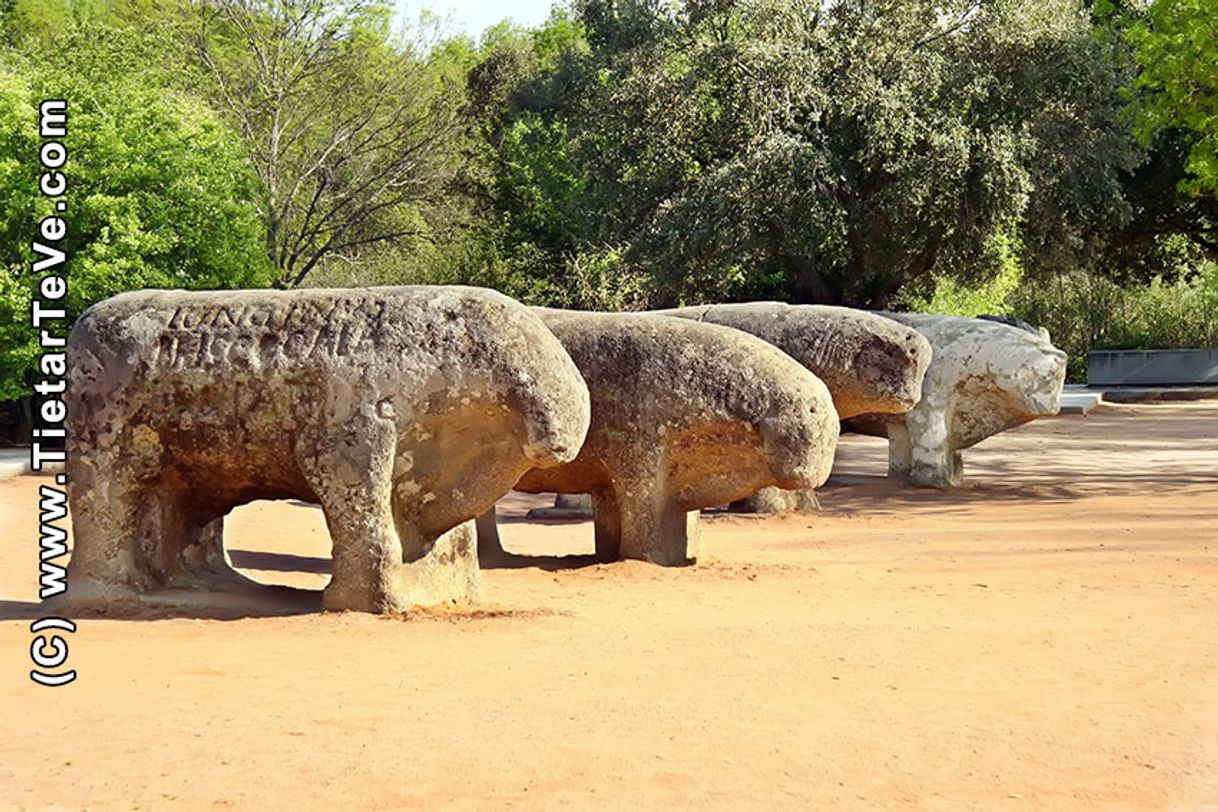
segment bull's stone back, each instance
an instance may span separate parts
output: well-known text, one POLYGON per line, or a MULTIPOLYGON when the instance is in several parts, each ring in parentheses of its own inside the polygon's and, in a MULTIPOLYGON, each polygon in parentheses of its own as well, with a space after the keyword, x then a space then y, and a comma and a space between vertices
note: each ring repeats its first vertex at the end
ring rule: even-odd
POLYGON ((868 312, 841 307, 814 305, 789 305, 775 301, 733 304, 707 305, 656 312, 663 314, 731 327, 751 334, 781 349, 823 380, 831 392, 837 412, 843 418, 870 412, 903 412, 913 407, 920 396, 922 381, 931 359, 931 345, 915 330, 868 312))

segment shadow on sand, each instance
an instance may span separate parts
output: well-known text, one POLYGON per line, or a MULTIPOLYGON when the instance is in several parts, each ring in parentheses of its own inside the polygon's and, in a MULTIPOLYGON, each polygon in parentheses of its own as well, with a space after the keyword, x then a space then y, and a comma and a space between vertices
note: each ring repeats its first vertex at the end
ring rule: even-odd
POLYGON ((593 554, 579 554, 548 556, 536 556, 520 555, 504 552, 491 555, 480 555, 479 565, 483 570, 536 568, 545 571, 554 572, 581 569, 595 566, 606 563, 593 554))
POLYGON ((48 604, 28 601, 0 600, 0 621, 32 620, 49 616, 64 617, 77 620, 156 620, 178 618, 222 620, 291 616, 323 612, 321 591, 300 589, 278 586, 256 585, 239 591, 162 590, 141 595, 137 598, 114 601, 108 604, 104 611, 89 607, 74 606, 70 601, 70 587, 65 602, 48 604))
POLYGON ((242 550, 230 550, 229 555, 234 567, 242 569, 279 572, 295 572, 332 575, 332 561, 328 558, 279 553, 242 550))

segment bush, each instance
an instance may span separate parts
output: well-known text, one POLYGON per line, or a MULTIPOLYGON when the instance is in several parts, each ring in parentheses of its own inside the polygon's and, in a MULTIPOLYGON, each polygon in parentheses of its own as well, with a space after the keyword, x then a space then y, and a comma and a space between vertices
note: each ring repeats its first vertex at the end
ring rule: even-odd
POLYGON ((1078 271, 1020 286, 1009 298, 1010 311, 1018 317, 1049 330, 1055 344, 1070 354, 1069 381, 1085 381, 1086 354, 1089 350, 1195 348, 1218 346, 1218 265, 1208 263, 1191 273, 1182 274, 1176 282, 1168 283, 1157 277, 1148 284, 1119 286, 1109 279, 1078 271))
POLYGON ((584 248, 566 258, 558 257, 527 241, 508 249, 476 227, 455 233, 386 247, 349 261, 332 258, 322 264, 306 283, 312 287, 342 287, 376 285, 469 285, 495 289, 526 304, 583 310, 614 311, 644 309, 647 294, 645 277, 626 262, 621 251, 612 247, 584 248))
POLYGON ((1018 240, 999 239, 990 248, 998 254, 1001 272, 991 280, 973 288, 937 274, 904 292, 896 304, 900 310, 974 317, 985 314, 1012 316, 1048 330, 1054 344, 1069 354, 1068 381, 1085 382, 1087 351, 1104 349, 1155 349, 1218 346, 1218 265, 1210 263, 1177 274, 1171 282, 1158 276, 1148 283, 1119 285, 1107 277, 1077 269, 1048 278, 1025 279, 1018 257, 1018 240))

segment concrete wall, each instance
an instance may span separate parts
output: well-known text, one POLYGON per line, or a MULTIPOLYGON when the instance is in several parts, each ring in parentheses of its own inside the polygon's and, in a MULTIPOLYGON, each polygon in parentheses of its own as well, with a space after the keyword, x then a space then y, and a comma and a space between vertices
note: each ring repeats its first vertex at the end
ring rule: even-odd
POLYGON ((1093 351, 1088 354, 1087 377, 1088 385, 1197 385, 1218 384, 1218 348, 1198 349, 1130 351, 1093 351))

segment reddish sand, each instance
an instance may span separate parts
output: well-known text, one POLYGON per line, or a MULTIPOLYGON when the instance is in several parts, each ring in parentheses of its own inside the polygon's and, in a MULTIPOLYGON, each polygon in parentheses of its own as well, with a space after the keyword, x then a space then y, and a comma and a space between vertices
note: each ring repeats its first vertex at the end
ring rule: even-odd
MULTIPOLYGON (((843 441, 836 482, 823 491, 824 515, 775 519, 717 516, 704 520, 704 564, 670 571, 635 562, 553 571, 532 568, 486 572, 487 601, 476 614, 436 613, 408 619, 340 614, 236 619, 82 620, 70 644, 78 682, 60 689, 37 688, 26 678, 36 576, 35 494, 39 479, 0 481, 0 660, 3 665, 0 808, 243 809, 658 807, 877 809, 1218 809, 1218 404, 1121 408, 1041 422, 997 437, 965 455, 970 487, 955 493, 901 491, 883 481, 884 443, 854 436, 843 441)), ((293 504, 257 504, 231 518, 227 541, 235 560, 261 581, 324 586, 328 546, 318 510, 293 504)), ((503 504, 505 542, 518 552, 575 552, 591 548, 590 523, 524 524, 519 515, 538 498, 513 496, 503 504)))

